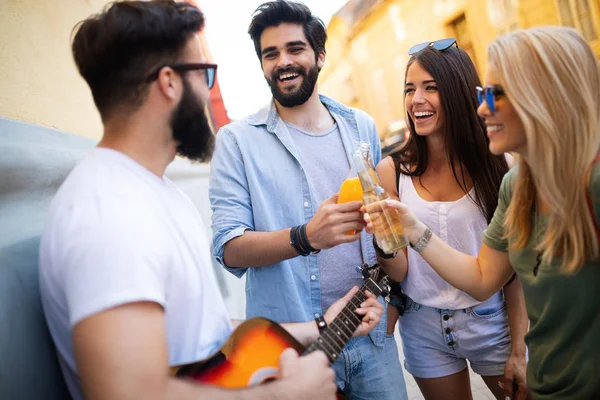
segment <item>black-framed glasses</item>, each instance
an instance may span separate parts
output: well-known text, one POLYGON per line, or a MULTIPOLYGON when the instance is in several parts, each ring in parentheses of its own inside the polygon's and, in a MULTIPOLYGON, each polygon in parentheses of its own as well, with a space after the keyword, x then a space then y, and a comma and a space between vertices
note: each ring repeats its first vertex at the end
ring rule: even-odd
POLYGON ((148 76, 147 81, 150 82, 158 78, 159 73, 162 68, 168 67, 180 73, 189 71, 194 70, 204 70, 204 72, 208 88, 210 90, 214 86, 217 66, 217 64, 203 63, 179 63, 166 65, 160 67, 154 72, 148 76))
POLYGON ((476 87, 478 100, 479 104, 481 105, 485 99, 490 112, 495 113, 495 104, 496 96, 501 96, 505 94, 505 93, 501 86, 495 85, 489 85, 483 88, 478 86, 476 87))
POLYGON ((454 38, 445 38, 447 39, 442 39, 431 42, 425 42, 412 46, 408 51, 408 55, 412 55, 417 53, 421 51, 430 46, 439 51, 445 50, 456 44, 457 49, 458 47, 457 40, 454 38))

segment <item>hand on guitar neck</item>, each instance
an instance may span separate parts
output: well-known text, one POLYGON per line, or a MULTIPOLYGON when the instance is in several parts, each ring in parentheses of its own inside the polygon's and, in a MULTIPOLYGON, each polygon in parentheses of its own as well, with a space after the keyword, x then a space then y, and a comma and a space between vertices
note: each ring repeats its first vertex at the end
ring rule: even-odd
MULTIPOLYGON (((369 333, 380 321, 381 316, 383 312, 383 307, 378 301, 376 296, 367 290, 363 292, 367 299, 361 303, 353 312, 363 317, 362 318, 358 326, 352 336, 363 336, 369 333)), ((342 298, 333 303, 325 313, 324 318, 329 326, 334 320, 347 306, 353 299, 354 296, 359 292, 359 288, 355 286, 342 298)))

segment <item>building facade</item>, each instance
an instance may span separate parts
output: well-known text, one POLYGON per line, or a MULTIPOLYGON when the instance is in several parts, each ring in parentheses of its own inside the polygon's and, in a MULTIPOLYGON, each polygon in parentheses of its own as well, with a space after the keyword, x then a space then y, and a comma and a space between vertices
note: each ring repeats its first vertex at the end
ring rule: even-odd
POLYGON ((586 38, 596 53, 600 57, 600 0, 423 0, 419 1, 401 0, 350 0, 332 19, 328 26, 327 62, 319 77, 320 90, 331 97, 367 112, 375 119, 380 135, 384 136, 398 120, 404 119, 404 96, 403 91, 405 70, 409 57, 406 52, 414 44, 450 37, 456 37, 459 45, 468 52, 482 77, 485 72, 487 63, 487 45, 498 36, 516 29, 544 25, 564 25, 576 27, 586 38))
MULTIPOLYGON (((71 52, 72 29, 78 22, 103 9, 109 0, 29 1, 0 0, 0 116, 25 123, 30 123, 99 140, 102 134, 102 124, 88 87, 77 71, 71 52)), ((211 92, 211 103, 208 108, 215 129, 229 122, 217 81, 211 92)), ((210 60, 210 52, 204 36, 200 35, 203 48, 210 60)))

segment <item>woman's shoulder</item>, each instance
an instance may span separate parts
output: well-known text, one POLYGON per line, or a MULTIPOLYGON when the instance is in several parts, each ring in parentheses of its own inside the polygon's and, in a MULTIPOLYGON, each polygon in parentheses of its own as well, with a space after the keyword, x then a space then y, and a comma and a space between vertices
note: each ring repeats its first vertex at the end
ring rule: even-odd
POLYGON ((518 164, 513 167, 503 176, 499 191, 498 201, 498 205, 504 205, 504 207, 507 207, 511 200, 516 181, 518 174, 519 167, 518 164))
POLYGON ((516 165, 510 169, 503 177, 500 189, 501 194, 504 193, 511 194, 516 180, 518 175, 519 166, 516 165))
POLYGON ((377 173, 384 188, 388 193, 393 195, 398 198, 402 191, 402 187, 406 184, 406 178, 410 179, 409 172, 411 169, 410 163, 396 154, 386 157, 380 161, 376 168, 377 173), (400 189, 400 193, 397 190, 400 189))

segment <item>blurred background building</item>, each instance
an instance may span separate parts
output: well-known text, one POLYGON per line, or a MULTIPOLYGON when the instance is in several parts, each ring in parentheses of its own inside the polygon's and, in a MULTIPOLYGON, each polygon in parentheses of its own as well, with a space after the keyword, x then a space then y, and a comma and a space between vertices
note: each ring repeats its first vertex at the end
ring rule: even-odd
MULTIPOLYGON (((23 122, 32 123, 91 138, 98 139, 102 136, 102 125, 87 85, 77 72, 71 53, 70 45, 72 30, 76 23, 101 10, 109 2, 105 0, 63 0, 54 2, 30 0, 0 0, 0 116, 23 122)), ((229 122, 219 87, 217 74, 217 81, 211 92, 211 103, 208 107, 213 124, 217 128, 229 122)), ((207 58, 211 61, 211 53, 206 39, 201 33, 201 42, 207 58)))
POLYGON ((409 57, 406 52, 414 44, 450 37, 456 38, 460 47, 468 52, 482 77, 486 69, 488 44, 498 36, 516 29, 544 25, 565 25, 577 28, 589 42, 596 53, 600 57, 600 0, 349 0, 334 16, 328 25, 327 62, 320 75, 319 82, 321 92, 349 105, 364 110, 375 119, 384 150, 396 148, 399 140, 403 140, 406 131, 403 92, 405 69, 409 57))

